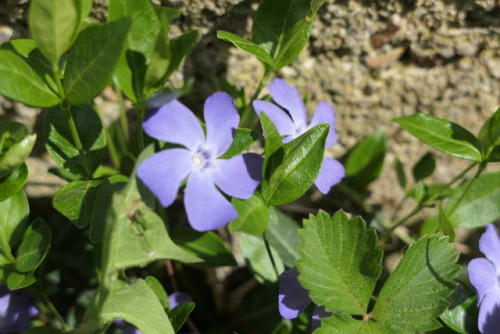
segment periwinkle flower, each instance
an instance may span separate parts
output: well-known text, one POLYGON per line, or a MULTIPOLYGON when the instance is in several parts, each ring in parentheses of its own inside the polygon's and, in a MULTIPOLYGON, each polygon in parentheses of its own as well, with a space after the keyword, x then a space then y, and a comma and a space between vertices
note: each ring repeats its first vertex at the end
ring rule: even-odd
POLYGON ((470 281, 477 291, 479 309, 478 326, 481 333, 488 334, 499 333, 500 329, 500 238, 493 224, 488 224, 479 241, 479 248, 486 258, 479 258, 471 260, 468 267, 470 281))
MULTIPOLYGON (((293 319, 299 316, 311 302, 309 295, 309 291, 301 285, 298 279, 299 271, 294 268, 285 270, 280 276, 279 281, 279 293, 278 302, 279 312, 282 317, 286 319, 293 319)), ((333 314, 327 311, 323 306, 318 306, 316 305, 313 311, 312 320, 312 331, 320 327, 321 319, 329 317, 333 314)))
MULTIPOLYGON (((320 102, 317 106, 311 122, 307 123, 307 114, 305 105, 300 95, 296 89, 288 84, 282 79, 275 79, 268 88, 273 99, 279 106, 273 103, 267 101, 257 100, 253 102, 254 109, 260 117, 260 113, 263 111, 276 127, 279 133, 284 137, 283 142, 286 143, 296 138, 311 128, 321 123, 328 123, 330 127, 326 141, 325 148, 327 149, 334 145, 336 141, 336 134, 335 129, 336 117, 335 110, 328 102, 320 102)), ((322 194, 327 194, 334 185, 340 182, 345 175, 345 170, 339 161, 325 156, 318 176, 314 183, 322 194)))
POLYGON ((34 303, 32 296, 23 290, 17 290, 11 291, 5 286, 0 286, 0 333, 22 332, 30 327, 30 323, 32 318, 38 315, 38 311, 34 303))
POLYGON ((204 107, 204 116, 206 124, 206 137, 201 125, 193 113, 176 99, 150 112, 143 124, 144 131, 152 137, 164 141, 184 146, 186 148, 177 148, 167 149, 155 154, 143 162, 138 168, 138 176, 158 198, 162 206, 166 207, 172 204, 182 181, 187 178, 184 201, 189 223, 198 231, 214 230, 225 225, 237 217, 237 211, 218 189, 230 196, 242 199, 250 198, 261 180, 262 157, 253 153, 240 154, 229 159, 219 159, 230 146, 239 123, 239 115, 230 96, 226 93, 220 92, 207 97, 204 107))

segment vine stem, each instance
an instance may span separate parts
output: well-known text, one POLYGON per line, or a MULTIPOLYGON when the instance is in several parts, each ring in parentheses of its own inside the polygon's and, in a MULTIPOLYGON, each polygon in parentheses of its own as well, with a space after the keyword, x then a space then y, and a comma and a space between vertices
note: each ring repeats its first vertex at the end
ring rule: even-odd
POLYGON ((143 126, 143 122, 145 110, 144 107, 138 107, 137 110, 137 118, 138 122, 137 131, 137 139, 139 147, 139 152, 141 152, 144 148, 144 143, 143 126))
POLYGON ((258 120, 257 115, 253 112, 252 102, 258 98, 264 87, 267 83, 272 72, 266 65, 264 74, 260 81, 258 86, 251 99, 245 109, 241 118, 241 127, 248 128, 253 128, 258 120))
POLYGON ((46 310, 50 311, 50 312, 55 319, 59 322, 61 326, 64 331, 69 331, 70 329, 69 327, 64 320, 62 316, 58 311, 45 292, 45 291, 41 283, 37 279, 38 295, 39 297, 41 302, 46 310))
POLYGON ((277 269, 276 263, 274 257, 272 253, 270 244, 267 236, 267 232, 265 230, 262 234, 266 249, 267 252, 269 257, 272 264, 272 266, 277 278, 279 278, 280 275, 277 269))
MULTIPOLYGON (((475 162, 467 167, 460 173, 456 176, 449 182, 439 191, 423 203, 419 203, 411 212, 387 228, 382 234, 380 238, 381 241, 385 242, 391 233, 398 227, 403 224, 409 219, 422 210, 426 206, 425 204, 433 201, 440 196, 442 192, 460 179, 469 171, 479 163, 475 162)), ((484 170, 485 166, 481 166, 475 174, 474 179, 484 170)), ((459 203, 463 197, 467 192, 470 188, 470 184, 473 184, 470 181, 469 185, 462 195, 458 202, 459 203)))

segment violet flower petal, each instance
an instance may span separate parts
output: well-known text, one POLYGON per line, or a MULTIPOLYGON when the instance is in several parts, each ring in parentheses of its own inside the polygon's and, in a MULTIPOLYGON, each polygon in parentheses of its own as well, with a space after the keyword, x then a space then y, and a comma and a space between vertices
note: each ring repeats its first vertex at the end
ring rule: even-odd
POLYGON ((312 316, 312 321, 311 328, 312 332, 321 326, 321 320, 327 318, 331 317, 333 313, 326 310, 324 306, 317 306, 317 304, 314 308, 312 316))
POLYGON ((198 170, 194 169, 188 179, 185 194, 184 203, 189 222, 195 230, 202 231, 214 230, 225 225, 237 217, 237 212, 231 204, 220 192, 216 187, 211 176, 198 170))
POLYGON ((286 270, 280 275, 279 282, 279 312, 282 317, 286 319, 294 319, 304 310, 311 301, 308 294, 308 291, 299 283, 298 278, 299 273, 297 269, 294 268, 286 270))
POLYGON ((166 207, 172 204, 175 198, 182 180, 189 174, 192 168, 192 153, 186 149, 178 148, 161 151, 148 158, 139 166, 137 175, 159 200, 162 206, 166 207))
POLYGON ((123 334, 142 334, 142 332, 138 329, 135 327, 131 325, 126 325, 123 330, 122 333, 123 334))
POLYGON ((335 143, 337 139, 335 127, 336 119, 336 115, 335 110, 329 103, 325 102, 320 102, 317 106, 311 122, 308 129, 313 127, 321 123, 328 123, 330 126, 329 132, 326 140, 325 147, 327 149, 331 147, 335 143))
POLYGON ((0 286, 0 333, 22 332, 31 327, 29 326, 32 318, 39 314, 35 306, 33 298, 31 295, 23 290, 10 291, 6 286, 0 286))
POLYGON ((268 87, 272 97, 277 103, 288 111, 293 120, 296 125, 303 124, 304 126, 307 122, 307 117, 306 108, 304 103, 299 93, 296 88, 287 84, 285 80, 281 79, 275 79, 268 87))
POLYGON ((148 135, 156 139, 168 142, 182 145, 194 151, 200 143, 205 143, 205 138, 204 133, 200 123, 193 113, 185 106, 177 100, 174 100, 157 109, 153 109, 149 111, 143 123, 143 129, 148 135))
POLYGON ((191 302, 193 299, 191 295, 187 293, 183 292, 174 292, 168 296, 170 307, 171 310, 180 304, 188 302, 191 302))
POLYGON ((494 287, 497 283, 496 271, 491 262, 484 258, 477 258, 472 260, 471 260, 468 266, 469 278, 471 283, 477 291, 478 295, 478 304, 481 302, 490 289, 494 287))
POLYGON ((489 223, 486 227, 486 231, 482 235, 479 241, 479 248, 486 257, 494 266, 496 270, 500 271, 500 238, 496 230, 495 225, 489 223))
POLYGON ((211 147, 215 148, 216 152, 216 157, 218 157, 225 153, 230 146, 239 123, 239 116, 234 104, 233 99, 226 92, 218 92, 208 97, 205 102, 204 107, 204 116, 207 129, 207 137, 206 144, 211 147))
POLYGON ((323 160, 321 168, 319 174, 314 183, 322 194, 326 195, 334 185, 338 184, 345 176, 345 169, 343 165, 338 161, 334 159, 325 156, 323 160))
POLYGON ((213 179, 216 185, 225 193, 233 197, 241 199, 247 199, 251 197, 262 179, 262 171, 263 159, 260 155, 253 153, 248 153, 240 155, 227 159, 218 159, 217 163, 219 167, 213 174, 213 179))
POLYGON ((266 115, 276 127, 280 135, 294 135, 295 128, 292 120, 288 114, 282 109, 271 102, 257 100, 253 102, 253 107, 259 117, 261 112, 265 113, 266 115))
POLYGON ((497 334, 500 328, 500 290, 498 285, 493 289, 489 291, 486 295, 480 305, 478 320, 478 326, 481 333, 486 334, 497 334))

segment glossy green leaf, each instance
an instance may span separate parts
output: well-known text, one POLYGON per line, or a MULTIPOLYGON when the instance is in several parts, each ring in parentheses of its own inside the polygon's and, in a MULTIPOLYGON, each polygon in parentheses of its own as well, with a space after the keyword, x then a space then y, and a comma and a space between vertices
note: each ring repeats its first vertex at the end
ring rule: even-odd
POLYGON ((97 194, 98 188, 104 180, 90 180, 88 181, 73 181, 60 188, 53 197, 52 202, 54 208, 67 218, 78 228, 82 229, 88 227, 91 221, 93 213, 94 203, 97 194))
MULTIPOLYGON (((263 239, 261 237, 247 234, 241 234, 239 242, 242 254, 249 268, 260 283, 275 283, 279 280, 274 269, 268 253, 267 252, 263 239)), ((284 265, 278 253, 271 246, 271 250, 276 266, 276 270, 280 273, 284 271, 284 265)))
POLYGON ((462 292, 464 289, 459 288, 448 298, 451 303, 447 309, 441 314, 440 318, 446 325, 457 333, 466 334, 480 334, 477 325, 478 313, 477 300, 477 296, 470 297, 469 295, 462 292))
POLYGON ((345 164, 346 174, 346 180, 348 184, 356 189, 361 189, 365 187, 373 181, 379 176, 383 166, 386 150, 386 136, 384 132, 379 131, 365 139, 351 151, 345 164))
POLYGON ((482 173, 479 177, 470 179, 462 184, 456 189, 452 193, 446 207, 446 213, 451 223, 457 227, 476 228, 484 226, 500 217, 500 172, 493 172, 491 173, 482 173))
POLYGON ((299 243, 299 233, 298 235, 299 226, 296 221, 275 208, 271 206, 270 211, 270 217, 267 229, 268 239, 271 246, 277 251, 285 265, 290 268, 295 266, 295 261, 299 258, 299 254, 297 250, 297 247, 299 243))
POLYGON ((11 272, 7 279, 7 286, 10 290, 14 290, 21 289, 27 287, 36 282, 36 279, 33 272, 25 273, 23 273, 11 272))
POLYGON ((273 70, 275 67, 275 63, 267 50, 260 46, 239 36, 223 30, 217 30, 217 38, 230 42, 240 49, 255 56, 261 63, 269 65, 273 70))
POLYGON ((304 227, 299 233, 301 242, 298 248, 300 257, 296 262, 297 269, 300 271, 299 280, 304 287, 309 290, 311 299, 317 304, 325 306, 329 310, 352 314, 361 315, 365 313, 376 283, 381 271, 380 262, 382 258, 382 250, 378 248, 377 236, 373 230, 367 230, 365 222, 360 218, 349 219, 345 213, 341 211, 330 217, 324 210, 304 221, 304 227))
MULTIPOLYGON (((67 169, 72 173, 88 177, 78 150, 73 140, 67 118, 65 112, 59 107, 48 109, 44 121, 44 140, 46 149, 55 162, 67 169)), ((97 169, 103 158, 106 147, 106 135, 102 123, 98 114, 94 108, 88 104, 78 106, 72 106, 70 111, 75 123, 83 149, 86 160, 92 173, 97 169)))
POLYGON ((312 21, 307 18, 310 8, 310 0, 264 0, 260 4, 254 16, 254 20, 252 30, 253 42, 258 45, 269 53, 275 62, 275 69, 279 69, 291 63, 305 46, 309 38, 312 25, 312 21))
POLYGON ((115 80, 120 86, 124 92, 132 101, 137 102, 141 100, 143 92, 147 67, 151 60, 161 29, 160 22, 154 8, 149 0, 128 1, 116 0, 111 0, 109 6, 108 15, 108 21, 114 21, 125 18, 131 18, 132 22, 126 43, 126 52, 120 57, 114 74, 115 80))
POLYGON ((11 260, 13 259, 11 251, 12 248, 17 247, 22 238, 28 223, 29 207, 27 196, 22 189, 8 198, 0 202, 0 212, 2 213, 0 216, 0 256, 2 252, 11 260))
POLYGON ((427 193, 427 185, 422 181, 418 181, 415 185, 414 193, 414 197, 417 203, 422 204, 428 198, 427 193))
POLYGON ((264 202, 260 194, 256 193, 250 198, 245 200, 234 198, 231 201, 238 214, 237 218, 230 223, 230 230, 234 232, 237 231, 252 234, 262 234, 266 229, 269 217, 269 207, 264 202))
POLYGON ((311 19, 317 12, 326 1, 327 3, 327 0, 311 0, 310 6, 311 10, 311 13, 307 16, 311 19))
POLYGON ((192 311, 194 310, 195 304, 194 302, 187 302, 179 305, 172 309, 168 312, 168 316, 175 332, 176 333, 178 333, 189 316, 192 311))
POLYGON ((0 94, 28 105, 36 107, 50 107, 59 103, 60 99, 50 88, 44 79, 20 56, 10 50, 0 49, 0 94))
POLYGON ((110 81, 115 67, 124 48, 128 31, 130 26, 130 19, 125 18, 119 20, 104 24, 91 25, 80 32, 72 48, 67 60, 63 85, 66 96, 66 101, 74 105, 79 105, 87 102, 94 98, 110 81))
POLYGON ((4 151, 4 150, 9 148, 15 143, 20 141, 24 138, 29 135, 29 131, 27 127, 23 124, 17 122, 11 121, 0 121, 0 138, 8 133, 8 138, 3 143, 3 148, 0 152, 4 151))
POLYGON ((170 41, 170 45, 171 51, 170 50, 171 57, 169 67, 165 75, 165 79, 169 77, 174 71, 178 69, 183 59, 189 55, 192 50, 199 39, 200 38, 200 34, 198 30, 193 30, 185 33, 175 38, 170 41))
POLYGON ((124 320, 138 328, 144 334, 174 334, 174 331, 170 323, 169 319, 156 295, 143 279, 138 279, 134 284, 126 285, 121 288, 113 290, 106 296, 100 307, 100 321, 104 324, 108 324, 115 320, 120 319, 124 320))
POLYGON ((218 158, 221 159, 228 159, 242 153, 246 149, 252 144, 259 139, 259 134, 255 131, 248 129, 242 128, 238 128, 234 135, 233 141, 231 145, 228 149, 223 155, 218 158))
POLYGON ((25 161, 30 154, 34 146, 36 139, 36 134, 33 134, 26 137, 20 141, 14 144, 3 155, 0 151, 0 178, 5 177, 12 172, 21 166, 25 161))
POLYGON ((436 319, 446 308, 448 304, 444 299, 452 293, 457 284, 452 281, 461 268, 455 264, 459 255, 453 248, 453 244, 449 243, 448 239, 438 234, 421 238, 421 239, 409 247, 404 256, 381 290, 372 312, 372 316, 378 324, 398 333, 423 332, 438 328, 442 325, 436 319))
POLYGON ((192 265, 200 267, 233 266, 236 266, 237 264, 232 253, 225 244, 223 240, 214 232, 198 232, 190 228, 177 230, 173 235, 173 240, 183 249, 195 255, 204 261, 192 265))
POLYGON ((272 173, 267 191, 264 195, 267 203, 271 205, 279 205, 289 203, 297 199, 301 196, 311 187, 319 173, 324 156, 325 142, 329 129, 329 124, 323 123, 314 127, 284 146, 284 157, 282 162, 272 173))
POLYGON ((164 289, 162 285, 155 277, 151 276, 147 276, 145 280, 149 287, 155 294, 163 308, 165 309, 169 309, 170 307, 168 296, 164 289))
POLYGON ((399 124, 407 131, 421 141, 434 148, 448 154, 458 158, 480 162, 482 161, 481 151, 479 142, 476 137, 464 128, 457 124, 431 115, 418 113, 413 115, 393 119, 392 121, 399 124))
POLYGON ((158 6, 153 6, 153 7, 161 25, 170 25, 176 17, 177 18, 180 14, 181 16, 181 12, 179 9, 166 7, 158 6))
POLYGON ((0 202, 5 200, 19 191, 23 188, 26 183, 28 179, 29 174, 27 165, 24 162, 22 165, 7 176, 0 179, 0 202))
POLYGON ((44 55, 55 65, 61 56, 70 46, 78 32, 79 24, 81 20, 82 9, 80 1, 70 0, 53 0, 49 1, 43 0, 30 0, 29 20, 29 24, 32 37, 36 42, 44 55))
POLYGON ((421 158, 415 165, 412 170, 413 177, 415 181, 419 181, 431 176, 435 169, 436 164, 435 160, 433 156, 429 151, 428 153, 424 154, 421 158))
POLYGON ((342 334, 346 333, 367 334, 397 334, 401 332, 399 332, 386 327, 382 326, 377 323, 373 321, 364 321, 352 318, 351 316, 343 314, 333 314, 332 317, 325 319, 321 321, 321 327, 313 333, 316 334, 342 334))
POLYGON ((439 203, 439 224, 441 232, 445 235, 448 236, 450 242, 454 242, 456 234, 453 226, 449 220, 442 206, 439 203))
POLYGON ((396 157, 394 161, 393 162, 393 167, 397 177, 398 183, 403 190, 405 190, 407 185, 407 181, 405 172, 404 167, 400 160, 396 157))
POLYGON ((261 112, 260 114, 260 118, 265 137, 265 153, 263 167, 263 179, 262 184, 263 194, 267 194, 269 180, 272 174, 278 166, 282 163, 284 155, 284 147, 281 136, 278 131, 276 127, 266 115, 265 113, 261 112))
POLYGON ((4 49, 12 51, 23 58, 29 65, 45 82, 50 90, 57 95, 63 93, 58 91, 59 89, 54 79, 54 75, 51 62, 42 54, 35 41, 31 39, 17 39, 1 44, 0 45, 0 49, 4 49))
POLYGON ((498 108, 491 117, 489 117, 483 125, 479 132, 478 138, 482 148, 484 155, 485 159, 491 162, 500 162, 500 108, 498 108))
POLYGON ((42 218, 37 218, 32 224, 28 226, 23 239, 18 249, 16 259, 16 270, 22 273, 27 273, 35 270, 42 262, 46 256, 50 248, 52 239, 51 231, 42 218))
POLYGON ((152 55, 144 75, 144 91, 143 96, 150 96, 154 90, 162 87, 164 83, 164 79, 170 63, 171 53, 170 55, 171 50, 168 41, 168 37, 169 27, 163 27, 163 25, 159 33, 157 39, 152 55))
POLYGON ((98 244, 102 242, 106 223, 106 215, 111 206, 112 194, 122 189, 126 185, 128 178, 121 175, 115 175, 105 180, 99 187, 95 195, 94 206, 93 208, 89 232, 89 238, 93 243, 98 244))

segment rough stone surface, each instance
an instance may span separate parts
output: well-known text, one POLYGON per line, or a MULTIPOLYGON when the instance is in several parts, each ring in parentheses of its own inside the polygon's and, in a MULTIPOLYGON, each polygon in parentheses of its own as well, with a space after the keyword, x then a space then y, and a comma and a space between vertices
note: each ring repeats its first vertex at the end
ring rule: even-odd
MULTIPOLYGON (((391 0, 385 1, 341 0, 327 2, 319 11, 313 27, 310 43, 295 62, 277 73, 299 89, 307 99, 310 112, 318 102, 325 100, 336 105, 338 120, 338 143, 330 153, 336 157, 342 157, 362 139, 378 130, 386 131, 389 139, 387 158, 382 178, 369 187, 373 193, 371 202, 390 209, 401 195, 390 167, 395 156, 411 167, 429 148, 414 139, 391 122, 392 118, 419 112, 428 113, 459 123, 476 134, 482 123, 500 104, 500 2, 493 0, 391 0)), ((158 0, 154 3, 180 8, 182 14, 176 21, 172 31, 173 37, 190 29, 200 29, 202 37, 183 69, 173 76, 172 84, 178 87, 188 79, 194 79, 192 94, 184 100, 189 106, 200 110, 204 99, 219 88, 218 77, 225 75, 229 81, 246 90, 247 96, 252 94, 263 72, 262 66, 253 58, 216 38, 216 30, 224 29, 250 39, 252 15, 259 2, 248 0, 210 1, 204 0, 158 0)), ((0 40, 29 36, 25 21, 27 1, 7 0, 7 5, 0 8, 0 40)), ((26 112, 25 107, 0 97, 0 118, 19 119, 33 125, 40 114, 37 110, 26 112)), ((434 151, 438 159, 438 167, 434 177, 435 181, 448 181, 468 163, 447 158, 444 154, 434 151)), ((96 7, 92 15, 93 21, 105 20, 106 1, 94 1, 96 7)), ((112 101, 107 92, 101 100, 112 101)))

